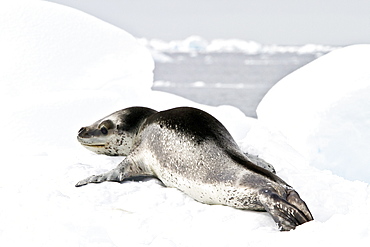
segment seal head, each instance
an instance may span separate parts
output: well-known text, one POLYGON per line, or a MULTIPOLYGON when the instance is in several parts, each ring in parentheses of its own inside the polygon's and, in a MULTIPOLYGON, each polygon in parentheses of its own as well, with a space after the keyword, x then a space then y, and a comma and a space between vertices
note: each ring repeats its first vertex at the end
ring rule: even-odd
POLYGON ((99 154, 103 154, 111 156, 127 156, 131 151, 134 139, 139 127, 146 118, 151 115, 156 113, 157 111, 149 108, 141 107, 130 107, 116 112, 97 121, 89 126, 83 127, 79 130, 77 138, 81 145, 82 145, 89 150, 99 154))

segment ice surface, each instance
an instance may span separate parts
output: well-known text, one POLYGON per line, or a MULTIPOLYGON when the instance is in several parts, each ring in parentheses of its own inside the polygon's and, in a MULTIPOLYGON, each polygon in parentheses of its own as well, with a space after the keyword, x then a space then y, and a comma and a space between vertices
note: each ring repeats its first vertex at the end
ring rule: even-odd
MULTIPOLYGON (((123 31, 76 10, 43 1, 5 1, 0 4, 0 52, 1 110, 3 117, 1 123, 2 136, 0 166, 0 246, 213 246, 290 246, 305 245, 309 246, 345 244, 364 246, 369 242, 370 231, 369 226, 370 189, 368 183, 348 180, 313 167, 275 129, 281 125, 265 126, 258 120, 245 117, 238 109, 226 106, 214 108, 197 104, 173 95, 151 91, 153 62, 147 50, 138 44, 132 36, 123 31), (307 203, 316 220, 305 224, 290 232, 279 232, 270 216, 266 213, 237 210, 229 207, 207 205, 196 202, 176 189, 163 187, 156 179, 150 179, 139 182, 107 183, 77 188, 73 184, 89 175, 104 172, 116 166, 123 158, 96 155, 79 146, 76 139, 78 129, 116 110, 133 105, 149 106, 159 110, 184 105, 196 106, 208 111, 222 121, 240 144, 244 151, 259 155, 274 165, 279 176, 295 187, 307 203)), ((359 46, 355 49, 366 51, 367 47, 359 46)), ((353 78, 361 77, 354 73, 353 78)))
POLYGON ((370 158, 369 154, 370 146, 370 87, 370 45, 356 45, 334 51, 329 54, 318 59, 289 75, 276 84, 267 94, 258 107, 257 112, 259 120, 269 127, 281 132, 286 138, 288 143, 305 157, 311 165, 324 169, 328 169, 339 175, 352 180, 359 180, 370 182, 370 158))
MULTIPOLYGON (((143 38, 138 39, 138 41, 156 54, 161 54, 162 52, 173 53, 199 53, 197 52, 206 53, 218 53, 223 52, 252 54, 250 55, 259 54, 293 53, 304 54, 316 54, 320 55, 337 49, 338 47, 324 45, 310 44, 299 46, 266 45, 263 45, 254 41, 248 41, 236 39, 216 39, 209 41, 199 36, 191 36, 183 40, 179 40, 165 41, 157 39, 152 39, 150 40, 143 38)), ((162 61, 159 56, 157 61, 161 62, 162 61)), ((167 59, 165 62, 169 62, 167 59)))

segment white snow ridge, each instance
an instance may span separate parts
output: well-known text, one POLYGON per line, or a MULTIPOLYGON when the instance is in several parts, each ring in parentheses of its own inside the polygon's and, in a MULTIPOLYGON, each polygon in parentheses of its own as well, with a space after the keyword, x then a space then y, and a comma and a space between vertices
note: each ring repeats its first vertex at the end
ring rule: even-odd
POLYGON ((246 117, 239 110, 231 106, 213 107, 196 104, 188 100, 170 94, 151 91, 153 80, 153 60, 149 52, 128 33, 74 9, 43 1, 2 1, 0 5, 0 73, 2 129, 0 176, 0 246, 9 246, 237 246, 332 246, 336 245, 367 246, 370 240, 370 197, 368 161, 369 119, 369 73, 367 69, 370 45, 360 45, 337 50, 296 71, 277 84, 265 97, 258 110, 259 120, 246 117), (315 219, 289 232, 280 232, 268 213, 237 210, 229 207, 200 204, 176 189, 164 187, 155 179, 140 182, 106 183, 75 188, 76 182, 90 175, 109 170, 119 163, 123 157, 108 157, 91 153, 78 145, 76 138, 77 130, 116 110, 134 105, 148 106, 158 110, 185 105, 197 107, 209 112, 223 122, 241 146, 244 151, 259 155, 274 165, 279 176, 296 189, 308 205, 315 219))
POLYGON ((278 130, 287 138, 287 142, 309 160, 310 164, 319 168, 331 170, 337 174, 349 179, 370 182, 370 157, 368 153, 370 149, 370 104, 370 45, 356 45, 334 51, 289 75, 273 87, 264 98, 257 109, 258 117, 265 125, 278 130))

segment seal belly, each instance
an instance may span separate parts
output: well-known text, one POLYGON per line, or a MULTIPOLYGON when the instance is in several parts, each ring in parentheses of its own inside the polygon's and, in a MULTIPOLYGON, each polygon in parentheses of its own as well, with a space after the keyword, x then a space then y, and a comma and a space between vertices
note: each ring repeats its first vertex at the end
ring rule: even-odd
POLYGON ((259 203, 257 190, 246 186, 236 186, 235 181, 233 183, 229 182, 205 183, 200 180, 196 181, 184 177, 179 174, 167 173, 157 174, 158 178, 168 187, 172 187, 177 188, 197 201, 208 204, 232 206, 239 209, 260 210, 264 210, 264 207, 259 203))

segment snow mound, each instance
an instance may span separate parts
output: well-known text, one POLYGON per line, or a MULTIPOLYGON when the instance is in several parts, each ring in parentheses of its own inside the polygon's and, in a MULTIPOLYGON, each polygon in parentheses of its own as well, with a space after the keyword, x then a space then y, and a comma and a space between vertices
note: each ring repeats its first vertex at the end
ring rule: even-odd
POLYGON ((150 71, 155 67, 148 51, 142 48, 130 34, 89 15, 81 15, 80 12, 66 7, 64 12, 60 12, 60 5, 44 3, 31 3, 39 5, 33 14, 23 15, 30 5, 25 1, 22 5, 14 4, 2 2, 0 21, 1 28, 0 51, 2 55, 0 77, 2 82, 1 89, 12 95, 21 91, 60 90, 97 89, 108 82, 125 79, 129 85, 135 87, 138 81, 150 88, 153 75, 150 71), (89 84, 81 83, 81 79, 89 80, 89 84), (11 58, 10 62, 4 58, 11 58), (27 77, 27 82, 22 81, 27 77), (12 61, 18 61, 14 65, 12 61))
POLYGON ((368 153, 370 149, 370 116, 369 112, 370 106, 370 72, 369 68, 370 60, 370 45, 356 45, 334 51, 312 62, 284 78, 273 87, 262 100, 257 109, 258 119, 267 126, 280 132, 285 136, 288 143, 302 154, 313 166, 323 169, 328 169, 339 175, 352 180, 359 180, 370 182, 370 157, 368 153))

